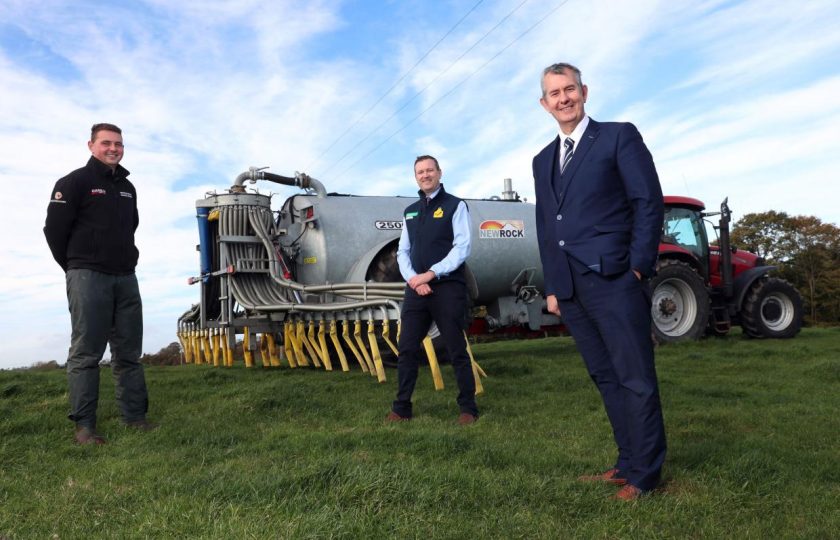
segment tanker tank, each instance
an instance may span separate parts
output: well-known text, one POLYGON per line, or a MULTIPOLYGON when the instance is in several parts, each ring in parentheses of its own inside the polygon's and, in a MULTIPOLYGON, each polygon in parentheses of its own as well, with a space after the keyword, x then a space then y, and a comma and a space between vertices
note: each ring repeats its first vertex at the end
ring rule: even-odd
MULTIPOLYGON (((287 178, 252 167, 237 177, 232 187, 221 193, 210 193, 196 202, 199 233, 200 273, 188 281, 201 287, 199 302, 179 319, 179 336, 186 351, 217 340, 223 350, 203 355, 225 364, 240 333, 255 354, 257 333, 264 336, 259 346, 273 347, 274 338, 280 338, 280 351, 305 363, 307 357, 328 365, 337 353, 346 368, 340 337, 360 364, 385 377, 374 358, 379 343, 396 354, 392 339, 405 285, 399 273, 396 256, 404 209, 415 200, 411 197, 328 194, 321 182, 301 173, 287 178), (301 188, 303 193, 289 196, 276 211, 271 207, 273 197, 245 187, 246 182, 268 181, 301 188), (363 323, 368 325, 367 345, 361 335, 363 323), (374 328, 380 328, 380 338, 374 338, 374 328)), ((472 249, 465 268, 474 313, 483 318, 487 329, 515 326, 537 329, 560 322, 545 311, 541 292, 543 281, 537 246, 534 206, 520 200, 507 178, 501 197, 466 200, 471 216, 472 249)), ((273 365, 274 357, 265 353, 263 362, 273 365)))

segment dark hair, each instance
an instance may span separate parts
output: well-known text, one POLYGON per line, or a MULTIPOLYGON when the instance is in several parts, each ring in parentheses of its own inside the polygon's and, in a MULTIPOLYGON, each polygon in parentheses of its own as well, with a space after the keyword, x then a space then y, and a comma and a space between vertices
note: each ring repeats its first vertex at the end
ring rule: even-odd
POLYGON ((566 63, 555 63, 545 68, 542 73, 541 84, 542 96, 545 97, 545 91, 544 80, 546 75, 550 73, 561 75, 566 73, 566 71, 571 71, 574 75, 579 88, 582 88, 582 84, 581 71, 574 65, 566 63))
POLYGON ((96 140, 96 136, 99 131, 110 131, 115 132, 121 135, 122 131, 119 127, 113 124, 107 123, 97 123, 92 126, 91 131, 91 136, 90 141, 93 142, 96 140))
POLYGON ((428 160, 433 160, 435 164, 437 170, 439 171, 441 170, 437 159, 434 157, 430 155, 421 155, 416 158, 414 163, 415 167, 417 163, 421 161, 428 160))

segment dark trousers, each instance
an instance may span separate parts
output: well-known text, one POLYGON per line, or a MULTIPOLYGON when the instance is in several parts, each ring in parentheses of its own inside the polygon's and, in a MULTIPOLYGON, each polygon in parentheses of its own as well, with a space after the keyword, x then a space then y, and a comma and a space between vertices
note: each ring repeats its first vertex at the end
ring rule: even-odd
POLYGON ((71 412, 68 417, 80 426, 95 427, 99 390, 99 364, 108 343, 111 351, 111 368, 116 388, 116 400, 126 423, 144 419, 148 408, 148 399, 143 367, 139 360, 142 350, 142 335, 143 331, 142 306, 137 280, 135 274, 118 276, 85 269, 71 269, 66 272, 67 294, 72 327, 71 342, 67 363, 67 371, 71 412))
POLYGON ((467 352, 464 331, 466 322, 467 294, 466 285, 456 281, 446 281, 430 284, 433 292, 426 296, 420 296, 407 287, 401 313, 401 332, 398 347, 399 352, 398 367, 398 390, 396 399, 393 403, 392 410, 402 417, 412 417, 412 404, 411 399, 417 379, 419 364, 425 353, 422 348, 422 341, 427 334, 433 320, 437 326, 454 369, 459 391, 457 402, 461 412, 479 416, 475 398, 475 381, 469 356, 467 352))
POLYGON ((560 300, 561 314, 582 356, 591 377, 601 394, 618 449, 618 458, 615 466, 619 471, 619 476, 627 479, 629 483, 644 491, 652 489, 658 484, 666 451, 666 441, 655 367, 651 334, 650 297, 647 283, 639 281, 631 271, 615 276, 606 277, 594 272, 581 273, 573 268, 571 272, 574 285, 574 295, 570 300, 560 300))

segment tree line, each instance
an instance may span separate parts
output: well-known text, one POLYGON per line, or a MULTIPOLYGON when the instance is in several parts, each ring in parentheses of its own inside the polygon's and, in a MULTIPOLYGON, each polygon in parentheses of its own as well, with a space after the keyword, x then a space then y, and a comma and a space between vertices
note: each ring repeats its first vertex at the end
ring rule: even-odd
POLYGON ((840 324, 840 228, 831 223, 825 223, 815 216, 790 216, 786 212, 771 211, 746 214, 733 225, 731 235, 732 245, 748 250, 764 258, 768 264, 777 266, 779 276, 791 282, 801 293, 805 306, 806 319, 812 324, 840 324))

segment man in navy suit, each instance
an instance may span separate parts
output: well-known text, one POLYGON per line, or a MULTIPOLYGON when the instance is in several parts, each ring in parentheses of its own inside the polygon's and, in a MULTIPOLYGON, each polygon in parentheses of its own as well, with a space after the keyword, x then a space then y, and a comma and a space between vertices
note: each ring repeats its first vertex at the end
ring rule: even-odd
POLYGON ((623 486, 614 496, 622 500, 633 500, 657 487, 667 448, 658 389, 651 332, 650 295, 647 281, 655 272, 658 247, 663 221, 663 197, 652 157, 635 126, 629 123, 597 122, 586 115, 584 108, 588 91, 576 66, 560 63, 547 67, 543 73, 541 106, 558 122, 560 134, 532 160, 535 183, 537 236, 544 272, 547 310, 562 317, 602 397, 618 449, 617 461, 607 472, 579 478, 584 481, 601 481, 623 486))

